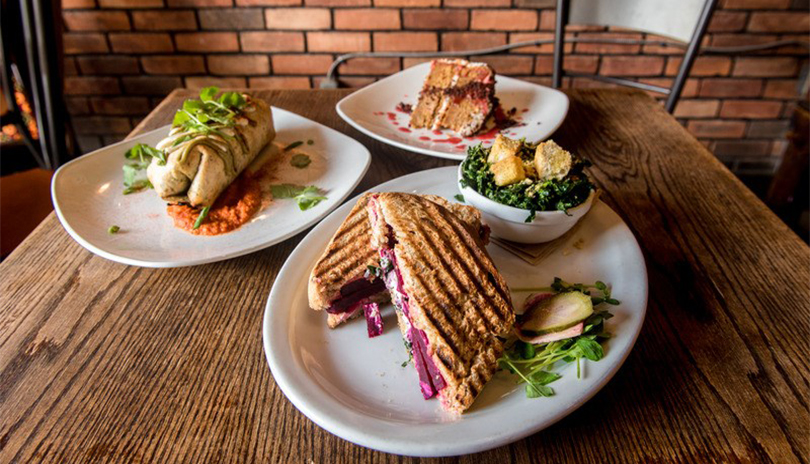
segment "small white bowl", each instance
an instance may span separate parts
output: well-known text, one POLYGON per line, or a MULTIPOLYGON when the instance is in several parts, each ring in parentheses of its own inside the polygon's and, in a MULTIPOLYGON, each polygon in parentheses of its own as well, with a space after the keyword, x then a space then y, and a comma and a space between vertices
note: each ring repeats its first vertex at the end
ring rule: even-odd
POLYGON ((558 238, 570 230, 590 209, 597 196, 594 189, 582 204, 568 210, 568 214, 562 211, 537 211, 534 220, 530 222, 525 222, 531 211, 518 208, 499 203, 486 197, 470 187, 461 186, 462 169, 459 165, 458 174, 459 188, 466 202, 473 206, 481 211, 486 223, 490 227, 493 234, 503 239, 519 243, 532 244, 548 242, 558 238))

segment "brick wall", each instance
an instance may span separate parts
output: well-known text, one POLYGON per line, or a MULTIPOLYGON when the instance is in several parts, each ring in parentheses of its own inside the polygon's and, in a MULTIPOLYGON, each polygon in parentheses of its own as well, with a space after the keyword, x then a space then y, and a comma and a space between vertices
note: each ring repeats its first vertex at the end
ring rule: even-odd
MULTIPOLYGON (((211 86, 260 88, 315 88, 337 54, 356 51, 451 51, 486 47, 539 38, 553 38, 555 0, 63 0, 65 28, 66 99, 84 151, 120 139, 173 88, 211 86)), ((806 63, 807 49, 790 47, 744 55, 705 55, 698 58, 674 115, 719 157, 735 169, 771 169, 785 148, 784 137, 801 70, 806 63)), ((810 24, 807 0, 721 0, 706 37, 706 45, 733 46, 787 39, 807 40, 810 24)), ((670 47, 580 43, 568 46, 567 70, 637 78, 653 84, 668 86, 679 65, 681 50, 670 47)), ((492 64, 498 72, 549 85, 552 68, 552 45, 541 45, 481 59, 492 64)), ((342 83, 358 87, 425 60, 383 58, 353 60, 340 68, 342 83)), ((643 34, 590 27, 571 27, 571 36, 644 38, 643 34)), ((591 80, 568 79, 566 87, 605 86, 591 80)))

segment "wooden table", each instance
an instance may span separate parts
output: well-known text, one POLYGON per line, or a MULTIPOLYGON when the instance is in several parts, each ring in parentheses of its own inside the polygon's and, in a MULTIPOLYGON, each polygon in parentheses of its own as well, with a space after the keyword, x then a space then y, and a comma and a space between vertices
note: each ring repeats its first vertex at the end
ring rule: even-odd
MULTIPOLYGON (((587 404, 554 426, 520 442, 479 455, 441 460, 445 462, 709 462, 806 462, 808 458, 810 369, 807 352, 810 292, 810 253, 807 246, 650 97, 635 91, 571 90, 571 110, 554 139, 594 161, 593 178, 605 191, 604 200, 625 219, 641 244, 649 267, 650 297, 647 319, 634 351, 613 380, 587 404)), ((123 266, 93 255, 72 241, 52 213, 0 267, 0 462, 53 462, 108 461, 131 462, 415 462, 359 447, 323 431, 295 409, 276 386, 266 364, 261 341, 261 319, 266 299, 280 266, 304 234, 250 256, 192 268, 160 270, 123 266)), ((350 91, 258 91, 273 104, 345 132, 365 144, 373 153, 373 163, 358 192, 406 173, 451 164, 445 161, 409 153, 378 143, 350 128, 336 115, 333 105, 350 91)), ((189 91, 176 91, 136 128, 134 134, 166 124, 189 91)))

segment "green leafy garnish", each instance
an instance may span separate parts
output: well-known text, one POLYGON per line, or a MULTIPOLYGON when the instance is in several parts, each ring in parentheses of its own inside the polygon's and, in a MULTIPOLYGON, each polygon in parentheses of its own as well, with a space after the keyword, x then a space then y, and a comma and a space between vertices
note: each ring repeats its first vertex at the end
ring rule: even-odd
POLYGON ((146 177, 144 172, 148 164, 132 163, 127 163, 122 167, 123 171, 123 183, 125 188, 122 194, 126 195, 140 191, 149 188, 153 188, 152 184, 146 177))
POLYGON ((138 159, 142 165, 151 163, 151 158, 157 158, 159 165, 166 165, 166 155, 164 151, 157 149, 145 144, 139 143, 135 145, 125 153, 125 158, 130 159, 138 159))
POLYGON ((198 229, 203 223, 207 216, 209 212, 210 208, 209 206, 204 206, 206 207, 203 207, 200 214, 194 224, 193 227, 194 230, 198 229))
MULTIPOLYGON (((483 195, 499 203, 531 211, 525 222, 532 222, 537 211, 550 211, 559 210, 564 212, 585 202, 595 186, 584 173, 584 168, 591 165, 587 160, 576 159, 569 172, 563 179, 535 180, 529 178, 511 185, 501 186, 496 185, 487 158, 490 149, 480 145, 468 147, 466 159, 462 162, 462 172, 461 185, 472 188, 483 195)), ((533 160, 536 145, 524 142, 518 154, 525 164, 533 160)))
POLYGON ((280 199, 295 199, 301 211, 310 209, 328 197, 321 196, 319 189, 314 186, 302 186, 294 184, 279 184, 270 186, 273 197, 280 199))
POLYGON ((308 139, 306 143, 308 144, 306 145, 313 145, 315 143, 314 140, 310 139, 308 139))
POLYGON ((247 103, 243 95, 237 92, 226 92, 216 98, 219 91, 219 87, 207 87, 200 90, 200 100, 185 100, 182 108, 176 112, 172 123, 174 127, 179 127, 188 132, 199 132, 207 134, 215 134, 225 139, 232 138, 221 132, 220 129, 234 126, 236 122, 236 116, 244 108, 247 103))
POLYGON ((311 163, 311 159, 308 155, 304 154, 296 154, 291 158, 290 163, 293 166, 300 169, 306 168, 311 163))
POLYGON ((303 145, 304 142, 302 141, 295 141, 285 147, 283 151, 289 151, 303 145))
POLYGON ((108 228, 108 234, 115 234, 119 232, 120 231, 120 227, 116 225, 113 225, 108 228))
MULTIPOLYGON (((577 362, 577 378, 581 377, 580 362, 582 358, 592 361, 598 361, 604 357, 604 350, 601 342, 611 337, 604 329, 604 322, 613 316, 607 309, 596 309, 584 322, 584 328, 581 335, 548 343, 536 345, 517 340, 509 344, 503 356, 498 361, 500 367, 518 376, 520 383, 526 383, 526 395, 530 398, 553 396, 554 390, 546 385, 562 377, 559 374, 549 371, 557 362, 577 362)), ((574 284, 566 282, 559 278, 555 278, 554 283, 549 287, 534 289, 529 291, 580 292, 590 296, 595 306, 600 304, 619 305, 619 301, 612 298, 609 286, 598 280, 594 285, 574 284)), ((526 291, 524 288, 516 291, 526 291)))
POLYGON ((465 203, 465 199, 463 195, 461 194, 455 194, 454 197, 456 200, 462 203, 465 203))

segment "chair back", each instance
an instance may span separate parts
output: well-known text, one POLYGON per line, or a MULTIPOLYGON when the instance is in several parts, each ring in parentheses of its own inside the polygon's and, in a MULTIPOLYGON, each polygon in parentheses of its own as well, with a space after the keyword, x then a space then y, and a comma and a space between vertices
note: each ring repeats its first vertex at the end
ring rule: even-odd
POLYGON ((706 1, 702 0, 570 0, 568 20, 568 24, 580 24, 621 27, 643 32, 647 32, 675 39, 682 42, 689 42, 696 28, 706 1))

